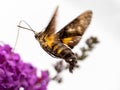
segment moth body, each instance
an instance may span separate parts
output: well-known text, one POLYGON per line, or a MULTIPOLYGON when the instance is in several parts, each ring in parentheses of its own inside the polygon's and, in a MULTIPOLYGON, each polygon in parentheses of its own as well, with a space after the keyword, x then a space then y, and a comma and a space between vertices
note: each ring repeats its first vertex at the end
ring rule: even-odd
POLYGON ((72 51, 72 50, 79 42, 85 31, 90 23, 92 16, 92 11, 89 11, 91 10, 85 12, 76 18, 63 28, 59 31, 60 32, 55 33, 56 25, 56 19, 58 8, 59 7, 57 7, 48 25, 43 32, 36 33, 35 31, 35 37, 40 44, 41 47, 50 55, 54 57, 60 58, 65 60, 69 65, 69 71, 72 72, 72 71, 76 65, 77 63, 77 56, 72 51))

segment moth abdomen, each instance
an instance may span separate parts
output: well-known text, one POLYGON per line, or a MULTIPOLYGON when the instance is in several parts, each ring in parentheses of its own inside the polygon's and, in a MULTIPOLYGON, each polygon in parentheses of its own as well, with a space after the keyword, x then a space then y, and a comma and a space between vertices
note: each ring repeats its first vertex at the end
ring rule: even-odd
POLYGON ((52 49, 55 53, 54 54, 58 56, 58 57, 64 59, 68 64, 69 62, 70 68, 69 69, 71 73, 72 71, 75 66, 77 62, 77 60, 76 56, 72 51, 72 50, 65 45, 61 43, 57 43, 53 45, 52 49))
POLYGON ((77 62, 77 58, 75 54, 70 50, 72 49, 67 48, 60 53, 63 59, 68 63, 69 63, 69 71, 72 72, 74 67, 76 66, 77 62))
POLYGON ((56 42, 58 43, 54 43, 52 47, 52 50, 57 54, 58 54, 59 57, 64 58, 64 57, 67 53, 71 51, 71 49, 66 46, 62 43, 60 42, 56 42))

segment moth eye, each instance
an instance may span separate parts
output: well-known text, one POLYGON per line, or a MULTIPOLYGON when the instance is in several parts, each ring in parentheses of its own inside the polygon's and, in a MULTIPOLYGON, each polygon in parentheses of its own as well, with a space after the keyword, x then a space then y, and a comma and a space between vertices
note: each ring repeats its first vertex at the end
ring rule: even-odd
POLYGON ((41 32, 37 33, 36 32, 35 37, 36 39, 40 38, 42 34, 41 32))
POLYGON ((37 39, 38 38, 38 34, 35 34, 35 38, 37 39))

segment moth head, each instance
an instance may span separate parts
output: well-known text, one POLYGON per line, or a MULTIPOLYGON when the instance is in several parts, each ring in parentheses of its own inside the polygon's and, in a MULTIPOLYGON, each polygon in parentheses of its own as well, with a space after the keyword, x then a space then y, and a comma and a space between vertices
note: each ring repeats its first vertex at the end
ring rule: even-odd
POLYGON ((40 39, 42 36, 42 32, 37 33, 36 31, 35 36, 36 40, 40 40, 40 39))

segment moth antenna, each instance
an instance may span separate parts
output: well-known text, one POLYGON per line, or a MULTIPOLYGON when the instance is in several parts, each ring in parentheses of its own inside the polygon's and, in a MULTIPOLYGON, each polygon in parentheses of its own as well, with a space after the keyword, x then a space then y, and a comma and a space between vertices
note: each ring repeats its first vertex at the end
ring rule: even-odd
POLYGON ((35 34, 35 32, 27 22, 23 20, 22 19, 19 23, 19 25, 16 25, 20 28, 21 28, 31 31, 35 34), (22 21, 23 22, 30 28, 28 28, 21 26, 22 21))
POLYGON ((13 50, 15 50, 18 40, 19 36, 19 32, 20 28, 21 28, 31 31, 35 34, 36 33, 26 21, 22 20, 21 20, 17 26, 18 26, 18 30, 16 39, 15 44, 13 50), (23 22, 30 28, 28 28, 21 26, 22 21, 23 22))

